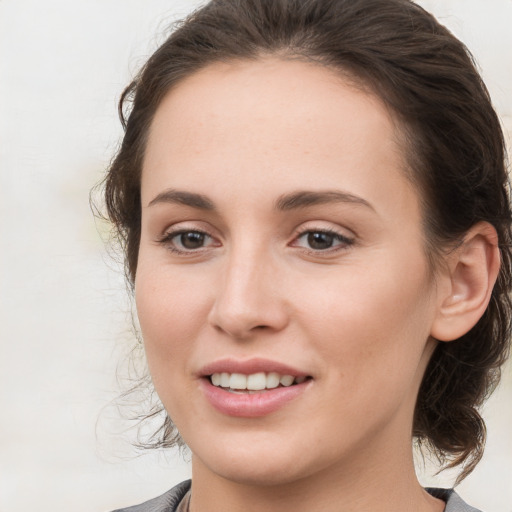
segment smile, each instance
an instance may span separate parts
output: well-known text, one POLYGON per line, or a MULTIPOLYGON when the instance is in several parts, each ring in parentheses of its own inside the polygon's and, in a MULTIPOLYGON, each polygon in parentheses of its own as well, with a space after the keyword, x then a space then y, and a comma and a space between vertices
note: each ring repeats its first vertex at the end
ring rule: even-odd
POLYGON ((296 376, 284 374, 280 374, 276 372, 258 372, 247 375, 240 373, 232 373, 222 372, 220 373, 214 373, 209 377, 212 385, 233 393, 244 393, 248 394, 260 392, 269 389, 274 389, 280 387, 287 387, 303 383, 308 378, 304 376, 296 376))
POLYGON ((246 360, 238 360, 230 358, 224 358, 206 365, 198 371, 199 383, 204 397, 215 410, 223 415, 234 417, 256 418, 274 413, 303 396, 309 395, 315 380, 314 376, 299 369, 277 361, 259 358, 253 358, 246 360))

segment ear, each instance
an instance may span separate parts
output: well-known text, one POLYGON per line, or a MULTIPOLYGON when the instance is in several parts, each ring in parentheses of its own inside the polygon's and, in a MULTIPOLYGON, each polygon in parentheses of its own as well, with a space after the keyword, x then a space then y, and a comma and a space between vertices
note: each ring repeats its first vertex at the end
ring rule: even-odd
POLYGON ((495 228, 487 222, 480 222, 472 227, 465 236, 462 244, 446 256, 446 269, 440 273, 437 291, 438 295, 438 303, 436 315, 431 331, 431 336, 440 341, 452 341, 467 333, 478 321, 484 313, 490 300, 492 290, 500 268, 500 254, 498 246, 498 238, 495 228))

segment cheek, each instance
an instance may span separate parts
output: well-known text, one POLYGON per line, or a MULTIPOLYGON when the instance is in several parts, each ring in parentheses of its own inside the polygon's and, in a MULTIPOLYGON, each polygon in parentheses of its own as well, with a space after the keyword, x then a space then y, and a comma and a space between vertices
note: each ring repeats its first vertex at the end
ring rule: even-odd
POLYGON ((199 333, 204 327, 204 316, 208 308, 207 303, 209 299, 204 286, 200 286, 197 276, 188 278, 185 272, 176 273, 160 268, 156 271, 143 263, 138 269, 135 290, 136 306, 150 372, 157 388, 159 383, 171 379, 188 370, 187 363, 199 333))
POLYGON ((360 269, 351 267, 349 272, 339 272, 339 278, 326 281, 323 286, 310 288, 309 298, 303 309, 304 328, 308 330, 310 338, 316 340, 317 348, 321 353, 328 375, 338 382, 343 382, 343 388, 348 392, 344 395, 346 400, 359 400, 364 393, 392 396, 401 386, 404 390, 415 379, 429 334, 433 311, 429 297, 429 284, 423 259, 418 258, 418 264, 400 265, 388 263, 366 265, 360 269))

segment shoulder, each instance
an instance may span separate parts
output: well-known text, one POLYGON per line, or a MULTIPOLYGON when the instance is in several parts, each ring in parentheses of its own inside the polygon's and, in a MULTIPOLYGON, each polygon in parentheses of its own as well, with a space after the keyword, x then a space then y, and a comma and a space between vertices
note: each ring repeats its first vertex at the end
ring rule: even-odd
POLYGON ((458 494, 452 489, 427 488, 427 491, 432 495, 445 501, 446 505, 445 512, 482 512, 477 509, 470 506, 462 500, 458 494))
POLYGON ((181 500, 189 490, 192 482, 188 480, 179 484, 160 496, 138 505, 120 509, 113 511, 114 512, 175 512, 181 500))
MULTIPOLYGON (((160 496, 145 502, 141 504, 113 511, 114 512, 175 512, 179 504, 185 495, 190 489, 192 481, 188 480, 179 484, 160 496)), ((468 505, 460 497, 453 489, 428 488, 427 491, 432 495, 445 501, 446 505, 445 512, 482 512, 477 509, 468 505)))

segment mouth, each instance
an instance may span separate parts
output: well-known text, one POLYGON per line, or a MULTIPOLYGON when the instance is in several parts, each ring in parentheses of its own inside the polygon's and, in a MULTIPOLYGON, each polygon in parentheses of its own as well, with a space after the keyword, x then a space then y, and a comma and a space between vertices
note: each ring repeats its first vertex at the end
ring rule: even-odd
POLYGON ((295 386, 303 383, 312 378, 309 376, 297 376, 286 374, 282 374, 275 372, 260 372, 248 374, 238 373, 219 372, 210 374, 206 377, 213 386, 220 388, 228 392, 238 394, 252 394, 261 393, 278 388, 295 386))
POLYGON ((251 418, 263 417, 272 414, 294 402, 302 396, 309 396, 315 376, 281 362, 262 358, 241 359, 223 358, 208 364, 198 371, 198 375, 201 389, 207 401, 218 412, 225 416, 251 418))

